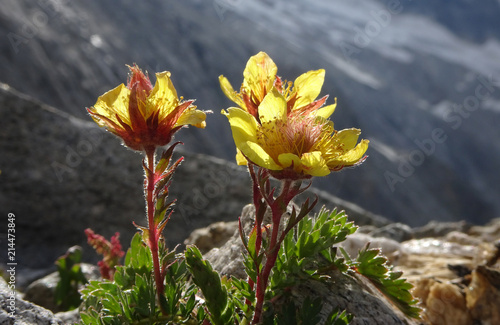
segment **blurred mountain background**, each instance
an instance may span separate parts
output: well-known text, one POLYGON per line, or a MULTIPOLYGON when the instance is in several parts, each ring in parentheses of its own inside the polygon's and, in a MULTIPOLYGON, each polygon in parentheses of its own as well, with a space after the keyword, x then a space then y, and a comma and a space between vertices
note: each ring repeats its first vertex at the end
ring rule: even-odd
POLYGON ((18 90, 74 116, 89 121, 85 108, 93 105, 99 95, 125 81, 127 76, 126 64, 136 63, 152 75, 158 71, 170 70, 179 95, 187 99, 195 98, 199 109, 212 110, 205 130, 190 128, 178 135, 188 151, 204 153, 228 160, 234 160, 235 149, 227 119, 218 112, 232 105, 219 88, 218 76, 224 74, 237 89, 242 81, 242 72, 249 57, 265 50, 277 64, 279 75, 291 81, 307 70, 323 68, 327 71, 322 94, 338 98, 338 107, 332 118, 337 129, 356 127, 362 129, 362 137, 370 140, 369 158, 361 167, 346 170, 314 181, 314 185, 332 194, 355 203, 377 214, 415 226, 422 225, 431 220, 466 220, 473 223, 482 223, 500 215, 500 51, 500 0, 469 1, 351 0, 324 1, 276 0, 96 1, 4 0, 0 9, 0 80, 18 90))

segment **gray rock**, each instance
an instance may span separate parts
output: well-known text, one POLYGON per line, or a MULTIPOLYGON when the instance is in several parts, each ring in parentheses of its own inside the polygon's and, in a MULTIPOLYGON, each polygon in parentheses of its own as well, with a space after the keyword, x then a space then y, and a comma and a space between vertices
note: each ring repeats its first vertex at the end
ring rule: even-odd
POLYGON ((235 232, 238 227, 238 221, 233 221, 231 222, 217 222, 212 224, 207 227, 194 230, 184 242, 185 245, 189 245, 193 244, 197 246, 201 253, 205 253, 214 248, 222 246, 235 232))
POLYGON ((369 235, 357 232, 347 237, 345 241, 339 244, 339 246, 343 247, 346 251, 352 258, 356 258, 360 250, 364 248, 368 243, 370 248, 379 248, 383 254, 387 256, 392 261, 398 257, 402 245, 398 242, 389 238, 383 237, 373 237, 369 235))
POLYGON ((413 230, 414 237, 418 239, 422 238, 431 237, 440 237, 444 236, 453 231, 466 232, 473 226, 465 221, 449 222, 441 222, 434 220, 422 227, 418 227, 413 230))
POLYGON ((412 228, 405 224, 399 223, 394 223, 378 228, 368 233, 374 237, 386 237, 395 241, 402 242, 413 238, 413 232, 412 228))
POLYGON ((59 319, 65 324, 73 324, 77 323, 81 321, 80 313, 79 309, 74 309, 74 310, 63 312, 59 312, 54 315, 59 319))
MULTIPOLYGON (((60 278, 57 271, 46 276, 35 281, 28 286, 24 292, 23 299, 50 310, 54 312, 62 312, 55 302, 55 289, 60 278)), ((90 264, 82 263, 81 265, 82 271, 87 280, 95 280, 100 278, 100 272, 98 267, 90 264)))
POLYGON ((23 300, 17 292, 13 294, 8 285, 2 277, 0 277, 0 324, 5 325, 61 325, 64 323, 59 319, 50 311, 34 304, 23 300), (15 307, 15 312, 10 308, 15 307))

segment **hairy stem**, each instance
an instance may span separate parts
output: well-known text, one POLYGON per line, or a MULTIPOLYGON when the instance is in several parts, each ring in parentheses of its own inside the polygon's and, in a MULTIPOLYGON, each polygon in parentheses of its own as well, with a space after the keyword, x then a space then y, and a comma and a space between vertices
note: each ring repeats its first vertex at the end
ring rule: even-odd
POLYGON ((154 175, 155 167, 155 148, 146 149, 147 168, 150 170, 146 174, 146 184, 145 189, 147 209, 147 214, 149 234, 149 245, 152 255, 154 274, 158 298, 158 302, 161 310, 164 315, 166 314, 163 309, 161 303, 164 290, 164 285, 161 273, 158 249, 159 233, 154 221, 155 207, 154 188, 155 190, 155 179, 154 175))
POLYGON ((290 180, 283 180, 281 193, 272 203, 270 207, 272 214, 272 226, 271 237, 264 266, 261 272, 257 271, 256 296, 256 305, 252 324, 258 324, 261 322, 263 306, 265 298, 265 293, 268 283, 270 274, 276 262, 280 247, 284 236, 279 237, 279 230, 282 216, 286 212, 288 204, 294 197, 297 194, 300 187, 300 182, 295 184, 290 180))

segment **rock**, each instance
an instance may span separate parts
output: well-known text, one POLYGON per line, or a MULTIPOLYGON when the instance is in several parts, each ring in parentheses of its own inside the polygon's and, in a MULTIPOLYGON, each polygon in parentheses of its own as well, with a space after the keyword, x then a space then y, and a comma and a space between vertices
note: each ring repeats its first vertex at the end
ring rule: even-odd
POLYGON ((422 239, 416 239, 407 241, 402 243, 402 250, 408 254, 422 254, 438 256, 449 256, 466 257, 471 258, 475 256, 478 252, 478 248, 476 246, 468 245, 463 245, 456 243, 447 241, 443 239, 435 238, 424 238, 422 239))
POLYGON ((485 242, 493 242, 499 239, 500 235, 500 218, 495 218, 497 219, 493 219, 484 225, 478 225, 472 226, 468 232, 469 235, 476 237, 485 242))
POLYGON ((54 315, 59 319, 65 324, 75 324, 80 322, 81 320, 80 313, 79 309, 74 309, 74 310, 63 312, 59 312, 54 315))
MULTIPOLYGON (((55 302, 55 290, 60 278, 58 272, 54 272, 31 283, 26 289, 24 293, 23 299, 26 300, 50 310, 54 312, 62 312, 55 302)), ((100 278, 100 272, 98 266, 82 263, 81 266, 83 273, 88 280, 95 280, 100 278)))
POLYGON ((0 324, 11 325, 61 325, 64 323, 59 319, 50 311, 34 304, 23 300, 18 293, 11 291, 4 279, 0 276, 0 324), (15 306, 15 313, 12 313, 11 306, 15 306))
POLYGON ((454 231, 462 232, 466 232, 473 226, 465 221, 449 222, 441 222, 432 220, 426 226, 418 227, 413 230, 414 237, 418 239, 423 238, 432 237, 432 238, 445 236, 447 234, 454 231))
POLYGON ((427 278, 418 282, 413 292, 415 296, 419 298, 426 307, 424 320, 433 325, 446 325, 450 324, 457 325, 472 325, 473 321, 469 311, 466 307, 466 301, 461 289, 456 285, 448 283, 442 283, 432 279, 427 278))
POLYGON ((451 232, 445 235, 444 238, 446 241, 456 243, 461 245, 465 245, 476 246, 481 244, 483 240, 468 235, 462 232, 456 231, 451 231, 451 232))
POLYGON ((498 220, 496 218, 486 226, 469 226, 464 223, 442 225, 434 222, 435 232, 443 236, 435 238, 431 237, 411 240, 401 243, 401 254, 397 262, 396 269, 403 271, 406 278, 415 286, 413 292, 421 301, 421 305, 424 309, 423 317, 426 322, 433 325, 440 324, 500 324, 498 308, 500 304, 500 265, 499 261, 500 253, 498 220))
POLYGON ((367 234, 373 237, 385 237, 394 240, 398 242, 402 242, 413 238, 413 231, 411 227, 405 224, 399 223, 392 223, 382 227, 377 228, 367 234))
POLYGON ((432 277, 442 281, 455 279, 457 277, 455 271, 449 267, 450 265, 463 267, 472 270, 474 267, 474 259, 477 254, 482 255, 482 250, 475 246, 465 245, 449 242, 443 239, 431 238, 425 238, 421 239, 415 239, 401 243, 401 248, 399 258, 396 264, 398 269, 403 271, 406 278, 413 282, 426 277, 432 277))
POLYGON ((206 253, 212 249, 222 246, 235 232, 238 228, 238 221, 234 221, 230 222, 217 222, 212 224, 207 227, 194 230, 184 242, 185 245, 193 244, 197 246, 201 253, 206 253))
MULTIPOLYGON (((321 297, 324 306, 321 317, 325 317, 335 308, 345 309, 356 316, 350 325, 363 324, 417 324, 415 320, 409 319, 390 303, 386 299, 368 280, 360 276, 350 277, 342 275, 337 269, 328 274, 332 279, 324 282, 314 281, 307 281, 289 289, 293 297, 299 304, 306 296, 321 297)), ((204 256, 220 274, 242 278, 246 278, 243 265, 242 256, 243 248, 239 234, 237 229, 234 234, 222 247, 213 249, 204 256)), ((255 211, 253 205, 246 205, 241 212, 241 221, 246 232, 251 228, 255 211)))
POLYGON ((496 269, 497 270, 484 266, 480 266, 472 272, 472 279, 466 291, 466 298, 467 306, 473 318, 483 323, 481 324, 500 324, 500 270, 496 269))
POLYGON ((383 237, 376 238, 366 234, 357 232, 347 237, 345 241, 339 244, 339 246, 343 247, 351 257, 351 258, 355 258, 358 254, 358 252, 362 249, 368 244, 370 248, 379 248, 383 254, 387 256, 392 264, 397 257, 398 259, 401 248, 400 245, 397 241, 387 238, 383 237))
MULTIPOLYGON (((222 247, 214 248, 204 255, 204 256, 221 275, 226 275, 235 276, 239 278, 245 278, 246 274, 244 270, 242 253, 243 249, 239 232, 239 228, 236 228, 231 236, 222 247)), ((255 208, 252 204, 248 204, 242 209, 241 214, 238 218, 240 218, 245 232, 248 233, 251 229, 255 215, 255 208)), ((264 220, 269 222, 269 213, 266 213, 264 220)))

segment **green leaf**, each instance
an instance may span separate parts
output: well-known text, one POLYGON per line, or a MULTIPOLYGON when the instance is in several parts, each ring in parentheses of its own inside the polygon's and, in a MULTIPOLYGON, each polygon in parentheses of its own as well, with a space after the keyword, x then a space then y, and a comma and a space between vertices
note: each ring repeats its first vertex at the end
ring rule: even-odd
POLYGON ((415 306, 418 302, 418 300, 414 299, 409 290, 413 287, 406 279, 401 279, 402 272, 393 272, 391 267, 387 266, 387 258, 381 255, 379 249, 370 249, 368 244, 364 249, 360 251, 355 264, 355 270, 359 273, 366 277, 403 312, 407 315, 414 318, 420 318, 421 309, 415 306))
POLYGON ((59 276, 59 280, 56 286, 54 296, 56 304, 63 310, 70 310, 78 307, 81 302, 81 296, 78 290, 80 285, 86 284, 87 281, 81 270, 80 264, 82 255, 82 250, 78 245, 69 249, 67 253, 56 261, 56 264, 59 276))
POLYGON ((202 291, 205 298, 207 307, 210 313, 209 317, 214 325, 225 325, 234 323, 234 319, 233 315, 234 311, 234 305, 228 294, 227 288, 222 285, 219 274, 215 271, 213 269, 209 262, 203 259, 199 250, 194 246, 188 246, 185 253, 185 257, 187 265, 193 277, 193 281, 202 291))
POLYGON ((321 313, 322 305, 321 298, 317 298, 313 300, 308 297, 306 297, 304 301, 301 309, 299 310, 301 322, 302 325, 317 325, 320 320, 319 314, 321 313))
POLYGON ((326 324, 333 325, 345 325, 349 324, 354 317, 354 315, 350 314, 348 314, 345 310, 343 311, 339 314, 340 310, 334 310, 328 317, 326 321, 326 324))

